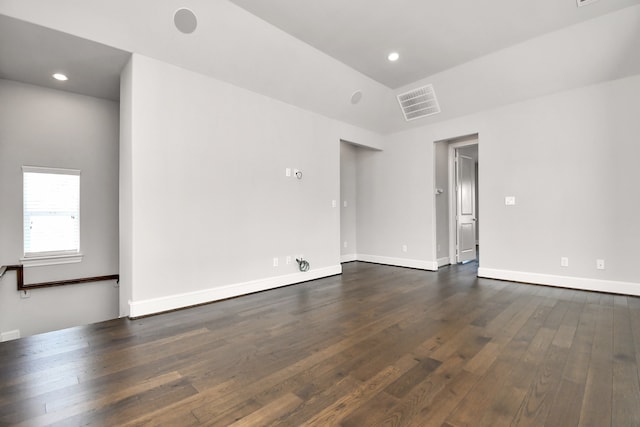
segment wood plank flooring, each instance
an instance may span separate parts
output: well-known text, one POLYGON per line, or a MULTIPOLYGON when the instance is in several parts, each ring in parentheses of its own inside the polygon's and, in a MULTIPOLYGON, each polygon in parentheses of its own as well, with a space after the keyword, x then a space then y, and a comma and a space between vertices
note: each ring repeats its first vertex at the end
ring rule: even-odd
POLYGON ((432 272, 355 262, 344 264, 342 275, 137 320, 121 319, 0 343, 0 426, 81 425, 116 426, 430 426, 640 426, 640 298, 536 286, 477 278, 474 263, 432 272))

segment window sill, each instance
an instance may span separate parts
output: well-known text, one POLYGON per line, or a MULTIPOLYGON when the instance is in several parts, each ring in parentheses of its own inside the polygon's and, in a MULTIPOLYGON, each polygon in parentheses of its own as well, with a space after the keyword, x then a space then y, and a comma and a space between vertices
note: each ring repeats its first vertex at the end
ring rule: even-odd
POLYGON ((78 254, 68 255, 54 255, 42 256, 23 258, 20 259, 21 264, 25 267, 34 267, 54 265, 65 264, 77 263, 82 262, 83 254, 79 253, 78 254))

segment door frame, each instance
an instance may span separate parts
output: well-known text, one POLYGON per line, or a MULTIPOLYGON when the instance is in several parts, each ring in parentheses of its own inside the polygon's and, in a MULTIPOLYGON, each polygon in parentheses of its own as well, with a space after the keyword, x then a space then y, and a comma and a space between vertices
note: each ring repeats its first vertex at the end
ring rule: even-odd
MULTIPOLYGON (((458 264, 458 254, 456 250, 457 224, 456 216, 457 208, 457 194, 455 162, 456 152, 459 148, 476 145, 479 145, 479 136, 475 134, 475 138, 457 142, 450 142, 448 146, 448 182, 449 186, 448 190, 449 196, 449 258, 451 264, 458 264)), ((478 196, 477 191, 476 193, 476 199, 478 196)), ((479 227, 478 223, 475 227, 479 227)))

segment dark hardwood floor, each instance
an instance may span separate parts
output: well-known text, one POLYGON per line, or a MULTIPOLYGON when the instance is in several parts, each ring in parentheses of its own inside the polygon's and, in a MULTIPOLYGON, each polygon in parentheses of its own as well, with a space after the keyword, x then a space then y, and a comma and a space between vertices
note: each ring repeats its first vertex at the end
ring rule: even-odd
POLYGON ((640 426, 640 298, 477 279, 475 264, 450 267, 431 272, 354 262, 345 264, 343 275, 137 320, 121 319, 0 343, 0 425, 96 425, 329 426, 577 426, 640 426))

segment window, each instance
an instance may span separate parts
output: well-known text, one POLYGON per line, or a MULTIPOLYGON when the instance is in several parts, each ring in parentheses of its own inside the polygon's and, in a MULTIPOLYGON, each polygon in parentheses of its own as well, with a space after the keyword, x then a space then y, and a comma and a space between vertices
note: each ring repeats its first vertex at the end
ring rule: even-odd
POLYGON ((80 246, 80 170, 57 169, 23 166, 23 184, 24 252, 23 265, 42 265, 62 263, 77 262, 81 261, 80 246))

